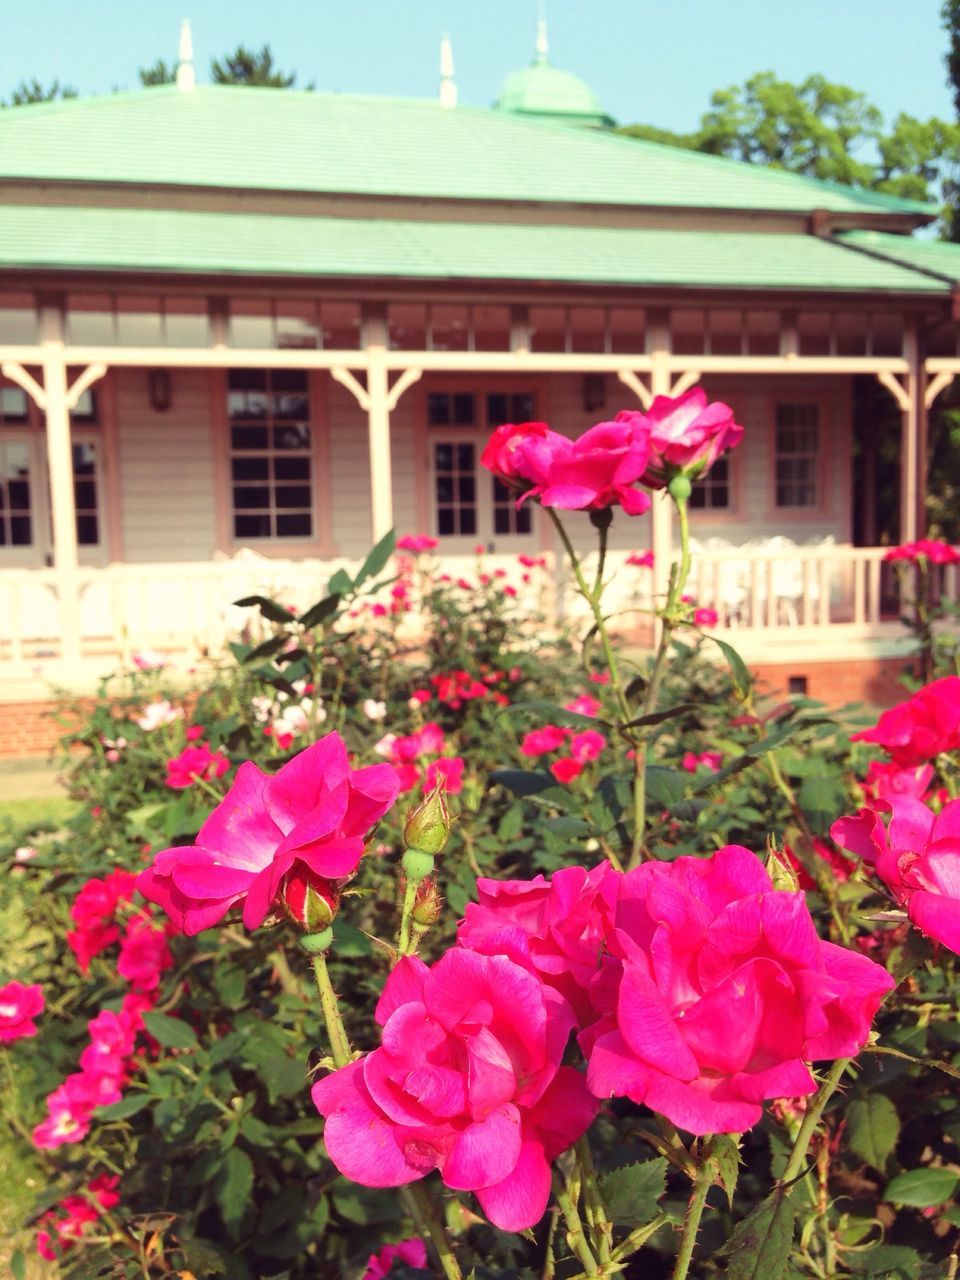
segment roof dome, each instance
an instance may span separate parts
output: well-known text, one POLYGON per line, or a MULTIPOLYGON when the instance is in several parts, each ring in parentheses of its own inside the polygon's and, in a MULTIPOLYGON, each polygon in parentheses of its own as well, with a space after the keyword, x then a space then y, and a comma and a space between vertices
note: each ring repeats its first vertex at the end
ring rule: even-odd
POLYGON ((542 21, 538 28, 536 57, 530 66, 513 72, 504 81, 494 105, 497 110, 584 127, 607 128, 614 124, 613 119, 604 112, 596 95, 584 81, 575 75, 552 66, 548 61, 545 25, 542 21))

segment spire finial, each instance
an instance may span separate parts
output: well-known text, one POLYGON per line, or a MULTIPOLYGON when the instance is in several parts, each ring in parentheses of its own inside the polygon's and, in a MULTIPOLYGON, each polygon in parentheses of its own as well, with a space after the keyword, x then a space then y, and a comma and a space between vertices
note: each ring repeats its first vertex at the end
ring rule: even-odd
POLYGON ((545 9, 545 0, 539 0, 538 8, 539 12, 537 27, 535 65, 542 65, 548 62, 548 50, 547 27, 545 9))
POLYGON ((440 60, 440 71, 441 75, 439 91, 439 100, 441 107, 450 109, 457 105, 457 89, 454 79, 454 67, 451 42, 448 34, 444 34, 441 39, 440 60))
POLYGON ((176 87, 181 92, 190 92, 196 88, 196 78, 193 63, 193 49, 190 23, 189 19, 184 19, 180 31, 178 56, 179 60, 176 75, 176 87))

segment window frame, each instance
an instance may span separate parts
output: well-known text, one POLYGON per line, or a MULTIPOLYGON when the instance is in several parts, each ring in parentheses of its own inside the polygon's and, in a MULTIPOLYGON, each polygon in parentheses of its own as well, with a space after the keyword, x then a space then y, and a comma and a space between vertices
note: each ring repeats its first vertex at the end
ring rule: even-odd
MULTIPOLYGON (((827 423, 826 405, 822 397, 806 395, 799 391, 788 396, 773 395, 771 416, 771 510, 777 517, 801 520, 823 514, 826 509, 826 497, 824 467, 824 446, 827 423), (780 449, 780 411, 784 408, 801 408, 812 407, 816 412, 816 446, 814 450, 795 450, 786 453, 780 449), (780 464, 784 461, 807 461, 811 463, 812 483, 814 487, 812 503, 781 503, 779 495, 780 484, 780 464)), ((795 489, 801 482, 795 478, 789 482, 795 489)))

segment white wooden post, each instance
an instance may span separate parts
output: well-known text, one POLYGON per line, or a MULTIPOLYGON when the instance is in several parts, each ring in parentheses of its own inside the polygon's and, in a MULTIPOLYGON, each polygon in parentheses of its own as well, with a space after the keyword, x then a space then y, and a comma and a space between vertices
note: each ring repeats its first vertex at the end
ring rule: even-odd
POLYGON ((920 359, 916 330, 911 328, 905 335, 903 352, 909 366, 902 382, 890 371, 877 372, 878 381, 892 394, 901 411, 902 426, 900 456, 900 543, 916 541, 920 524, 921 504, 924 498, 926 467, 926 411, 923 366, 920 359))

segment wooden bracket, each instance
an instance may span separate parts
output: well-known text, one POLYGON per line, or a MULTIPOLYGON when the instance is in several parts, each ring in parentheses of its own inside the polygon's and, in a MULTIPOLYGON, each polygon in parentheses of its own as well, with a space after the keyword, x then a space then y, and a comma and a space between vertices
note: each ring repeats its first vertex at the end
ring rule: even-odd
POLYGON ((893 373, 885 370, 875 375, 882 386, 890 392, 902 412, 907 412, 910 407, 910 395, 907 389, 893 373))
POLYGON ((40 410, 46 410, 47 404, 47 396, 45 391, 29 373, 19 364, 12 362, 4 362, 0 368, 0 372, 6 378, 20 386, 31 398, 40 410))
POLYGON ((652 392, 633 370, 625 369, 618 371, 617 375, 619 380, 632 390, 640 401, 644 409, 649 409, 653 399, 652 392))
POLYGON ((689 369, 680 375, 676 382, 674 383, 670 392, 671 397, 678 397, 688 390, 698 382, 701 376, 700 371, 693 369, 689 369))
POLYGON ((956 377, 956 373, 943 370, 937 373, 931 380, 926 388, 924 398, 925 408, 930 409, 933 405, 938 395, 950 385, 956 377))
POLYGON ((387 399, 387 405, 388 411, 392 412, 406 390, 420 379, 423 371, 412 367, 404 370, 388 392, 387 399))
POLYGON ((96 363, 88 366, 77 378, 67 391, 66 398, 66 405, 68 410, 74 410, 79 402, 81 396, 87 389, 104 376, 107 371, 107 365, 100 363, 96 363))
POLYGON ((359 382, 353 374, 345 366, 333 366, 330 371, 333 378, 353 394, 361 408, 365 411, 369 411, 370 399, 368 392, 359 382))

